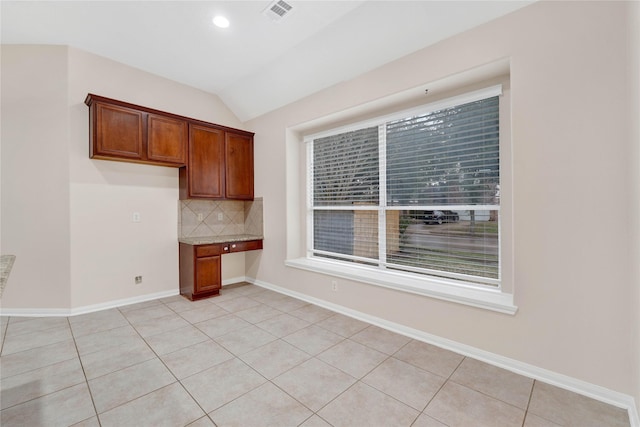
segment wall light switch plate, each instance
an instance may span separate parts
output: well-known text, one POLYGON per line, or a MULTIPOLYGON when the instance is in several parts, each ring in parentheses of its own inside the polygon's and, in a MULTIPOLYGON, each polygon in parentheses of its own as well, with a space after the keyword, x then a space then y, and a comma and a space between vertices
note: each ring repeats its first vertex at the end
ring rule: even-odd
POLYGON ((203 221, 203 215, 202 213, 198 213, 197 216, 197 220, 199 221, 203 221))
POLYGON ((223 221, 223 213, 218 213, 218 221, 223 221))
POLYGON ((141 216, 139 212, 133 212, 132 218, 132 222, 141 222, 141 216))

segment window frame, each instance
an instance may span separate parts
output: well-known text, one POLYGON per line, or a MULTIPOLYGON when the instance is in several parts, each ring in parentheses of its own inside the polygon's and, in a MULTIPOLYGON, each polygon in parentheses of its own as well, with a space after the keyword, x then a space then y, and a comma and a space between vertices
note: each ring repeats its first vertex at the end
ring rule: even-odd
MULTIPOLYGON (((318 132, 300 135, 296 138, 298 143, 304 146, 306 162, 303 167, 307 185, 304 191, 304 211, 302 220, 306 222, 306 231, 299 258, 286 259, 285 264, 289 266, 412 293, 428 296, 509 314, 514 314, 518 309, 513 303, 513 294, 504 291, 502 285, 503 255, 502 250, 503 230, 501 217, 499 223, 498 255, 500 268, 498 283, 494 286, 486 286, 460 280, 407 272, 403 271, 362 265, 314 256, 313 243, 313 196, 312 191, 313 179, 311 166, 312 154, 307 141, 372 126, 385 126, 386 122, 448 108, 496 96, 500 97, 500 168, 502 176, 503 164, 503 122, 505 118, 503 114, 503 84, 498 84, 416 107, 387 114, 318 132)), ((380 206, 371 207, 379 212, 403 207, 389 206, 380 206)), ((501 216, 502 199, 498 209, 501 216)), ((511 126, 505 126, 505 130, 509 130, 511 126)))

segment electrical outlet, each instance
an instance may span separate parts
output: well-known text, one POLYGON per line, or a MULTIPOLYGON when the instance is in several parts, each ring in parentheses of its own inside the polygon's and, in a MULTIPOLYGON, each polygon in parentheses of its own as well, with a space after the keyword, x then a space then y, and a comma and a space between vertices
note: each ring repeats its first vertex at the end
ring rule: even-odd
POLYGON ((218 213, 218 221, 223 221, 223 213, 218 213))
POLYGON ((203 222, 203 215, 202 213, 198 213, 197 216, 197 220, 201 222, 202 220, 203 222))
POLYGON ((135 284, 141 284, 142 282, 142 276, 135 276, 135 280, 134 278, 135 284))
POLYGON ((132 222, 141 222, 141 216, 139 212, 133 212, 132 217, 132 222))
POLYGON ((338 290, 338 285, 337 281, 333 280, 332 279, 331 285, 332 283, 332 290, 335 292, 339 291, 338 290))

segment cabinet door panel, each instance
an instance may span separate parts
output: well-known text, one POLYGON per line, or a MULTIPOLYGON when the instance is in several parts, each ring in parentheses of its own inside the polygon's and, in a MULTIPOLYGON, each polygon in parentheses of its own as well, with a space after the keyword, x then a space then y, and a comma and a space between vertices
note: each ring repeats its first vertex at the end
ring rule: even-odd
POLYGON ((149 160, 178 165, 184 165, 186 162, 187 134, 187 121, 149 114, 148 119, 148 148, 147 152, 149 160))
POLYGON ((189 130, 189 165, 188 169, 189 179, 189 197, 220 198, 224 197, 224 171, 223 167, 224 145, 224 132, 216 129, 194 125, 190 125, 189 130))
POLYGON ((214 256, 210 257, 196 258, 196 268, 195 266, 196 276, 194 293, 198 293, 217 290, 221 287, 221 256, 214 256))
POLYGON ((96 107, 96 137, 94 142, 95 146, 93 152, 93 156, 109 156, 126 158, 131 159, 143 159, 143 113, 128 108, 117 106, 98 104, 96 107))
POLYGON ((227 131, 225 141, 226 196, 229 199, 252 200, 254 196, 254 178, 253 169, 254 164, 253 155, 253 138, 249 136, 236 134, 227 131))

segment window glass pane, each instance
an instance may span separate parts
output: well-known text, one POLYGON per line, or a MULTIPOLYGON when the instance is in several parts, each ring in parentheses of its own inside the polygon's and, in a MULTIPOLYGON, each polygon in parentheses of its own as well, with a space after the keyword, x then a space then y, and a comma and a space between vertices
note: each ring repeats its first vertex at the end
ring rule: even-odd
MULTIPOLYGON (((387 212, 387 220, 394 215, 398 217, 398 227, 387 227, 387 268, 400 269, 445 277, 470 276, 493 279, 499 279, 498 262, 498 211, 468 210, 422 210, 400 211, 396 210, 387 212)), ((471 277, 465 280, 474 281, 471 277)))
POLYGON ((426 114, 387 123, 387 183, 388 205, 478 205, 497 204, 499 177, 499 121, 498 96, 426 114))
POLYGON ((330 206, 359 204, 378 205, 379 191, 378 127, 373 127, 317 139, 313 143, 313 200, 314 206, 330 206))
POLYGON ((375 210, 358 210, 353 212, 354 214, 354 255, 360 257, 375 259, 379 258, 378 249, 378 212, 375 210))
POLYGON ((378 210, 315 210, 314 215, 314 251, 330 252, 334 254, 319 254, 323 256, 338 258, 346 258, 350 259, 365 258, 378 259, 378 210), (350 257, 341 257, 337 254, 342 254, 350 257))
POLYGON ((320 211, 318 210, 314 212, 314 249, 323 251, 327 251, 351 255, 353 254, 354 218, 353 211, 320 211))

